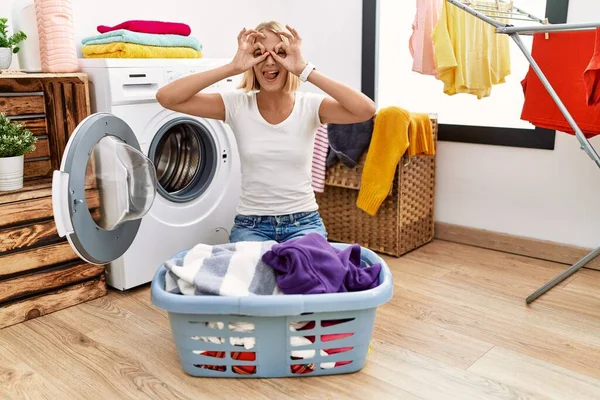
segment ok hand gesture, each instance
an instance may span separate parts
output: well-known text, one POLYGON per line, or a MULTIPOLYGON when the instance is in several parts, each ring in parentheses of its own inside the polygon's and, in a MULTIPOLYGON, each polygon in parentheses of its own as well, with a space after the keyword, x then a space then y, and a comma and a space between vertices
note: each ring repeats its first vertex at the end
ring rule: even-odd
POLYGON ((301 51, 301 45, 302 39, 296 30, 287 25, 285 26, 291 33, 275 31, 273 30, 274 33, 285 37, 289 40, 289 44, 287 44, 283 41, 275 46, 274 50, 270 52, 273 58, 285 68, 289 71, 296 75, 300 75, 307 64, 304 60, 301 51))
POLYGON ((269 54, 261 43, 256 42, 256 38, 264 38, 265 35, 253 29, 247 30, 244 28, 238 35, 237 39, 238 43, 238 50, 232 61, 236 73, 243 73, 265 59, 269 54), (261 54, 257 54, 259 50, 261 54))

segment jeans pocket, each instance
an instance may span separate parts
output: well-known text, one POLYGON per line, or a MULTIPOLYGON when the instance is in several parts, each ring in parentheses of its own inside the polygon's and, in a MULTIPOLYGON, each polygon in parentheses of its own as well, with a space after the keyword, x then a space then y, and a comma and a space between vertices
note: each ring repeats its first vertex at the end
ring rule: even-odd
POLYGON ((300 217, 295 220, 297 226, 308 225, 313 225, 318 224, 319 226, 322 222, 322 221, 318 212, 315 211, 307 214, 300 217))
POLYGON ((237 215, 234 219, 235 226, 236 225, 237 225, 241 227, 250 228, 254 228, 256 225, 255 220, 252 218, 237 215))

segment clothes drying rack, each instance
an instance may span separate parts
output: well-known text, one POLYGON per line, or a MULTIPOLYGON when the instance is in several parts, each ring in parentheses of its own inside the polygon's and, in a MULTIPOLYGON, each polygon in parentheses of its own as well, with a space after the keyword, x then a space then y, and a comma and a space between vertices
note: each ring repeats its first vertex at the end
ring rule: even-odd
MULTIPOLYGON (((508 2, 499 0, 483 2, 475 0, 446 0, 446 1, 472 15, 494 26, 497 34, 508 34, 523 53, 543 85, 573 130, 581 147, 596 164, 600 169, 600 158, 567 109, 522 41, 520 35, 532 35, 538 33, 563 32, 572 31, 593 30, 600 27, 600 23, 571 23, 549 24, 547 19, 541 19, 515 6, 512 1, 508 2), (517 26, 503 22, 509 20, 528 21, 533 25, 517 26)), ((526 298, 526 303, 529 304, 583 267, 600 254, 600 246, 582 258, 576 263, 544 285, 526 298)))

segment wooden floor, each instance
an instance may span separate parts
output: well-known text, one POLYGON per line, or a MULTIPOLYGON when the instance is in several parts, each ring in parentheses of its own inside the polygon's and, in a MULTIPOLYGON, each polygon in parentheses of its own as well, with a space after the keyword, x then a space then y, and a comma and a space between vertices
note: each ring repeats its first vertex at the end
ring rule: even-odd
POLYGON ((564 269, 563 265, 445 242, 436 241, 399 259, 386 258, 395 277, 395 296, 389 303, 379 308, 373 341, 373 349, 363 370, 355 374, 329 377, 262 380, 219 380, 188 377, 181 370, 165 313, 151 306, 148 286, 125 294, 112 291, 108 296, 0 331, 0 399, 7 399, 220 399, 290 398, 297 399, 391 398, 404 399, 600 399, 600 271, 583 270, 530 306, 525 306, 524 297, 564 269))

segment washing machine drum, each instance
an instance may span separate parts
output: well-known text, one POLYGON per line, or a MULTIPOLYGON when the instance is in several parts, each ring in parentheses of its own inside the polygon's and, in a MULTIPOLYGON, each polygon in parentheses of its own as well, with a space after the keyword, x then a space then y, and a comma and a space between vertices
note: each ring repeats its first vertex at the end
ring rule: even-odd
POLYGON ((165 198, 174 202, 185 202, 190 201, 198 197, 210 186, 217 167, 217 151, 214 138, 206 126, 197 120, 185 117, 181 117, 170 121, 159 129, 154 137, 149 149, 148 157, 152 161, 156 168, 158 183, 158 193, 165 198))

